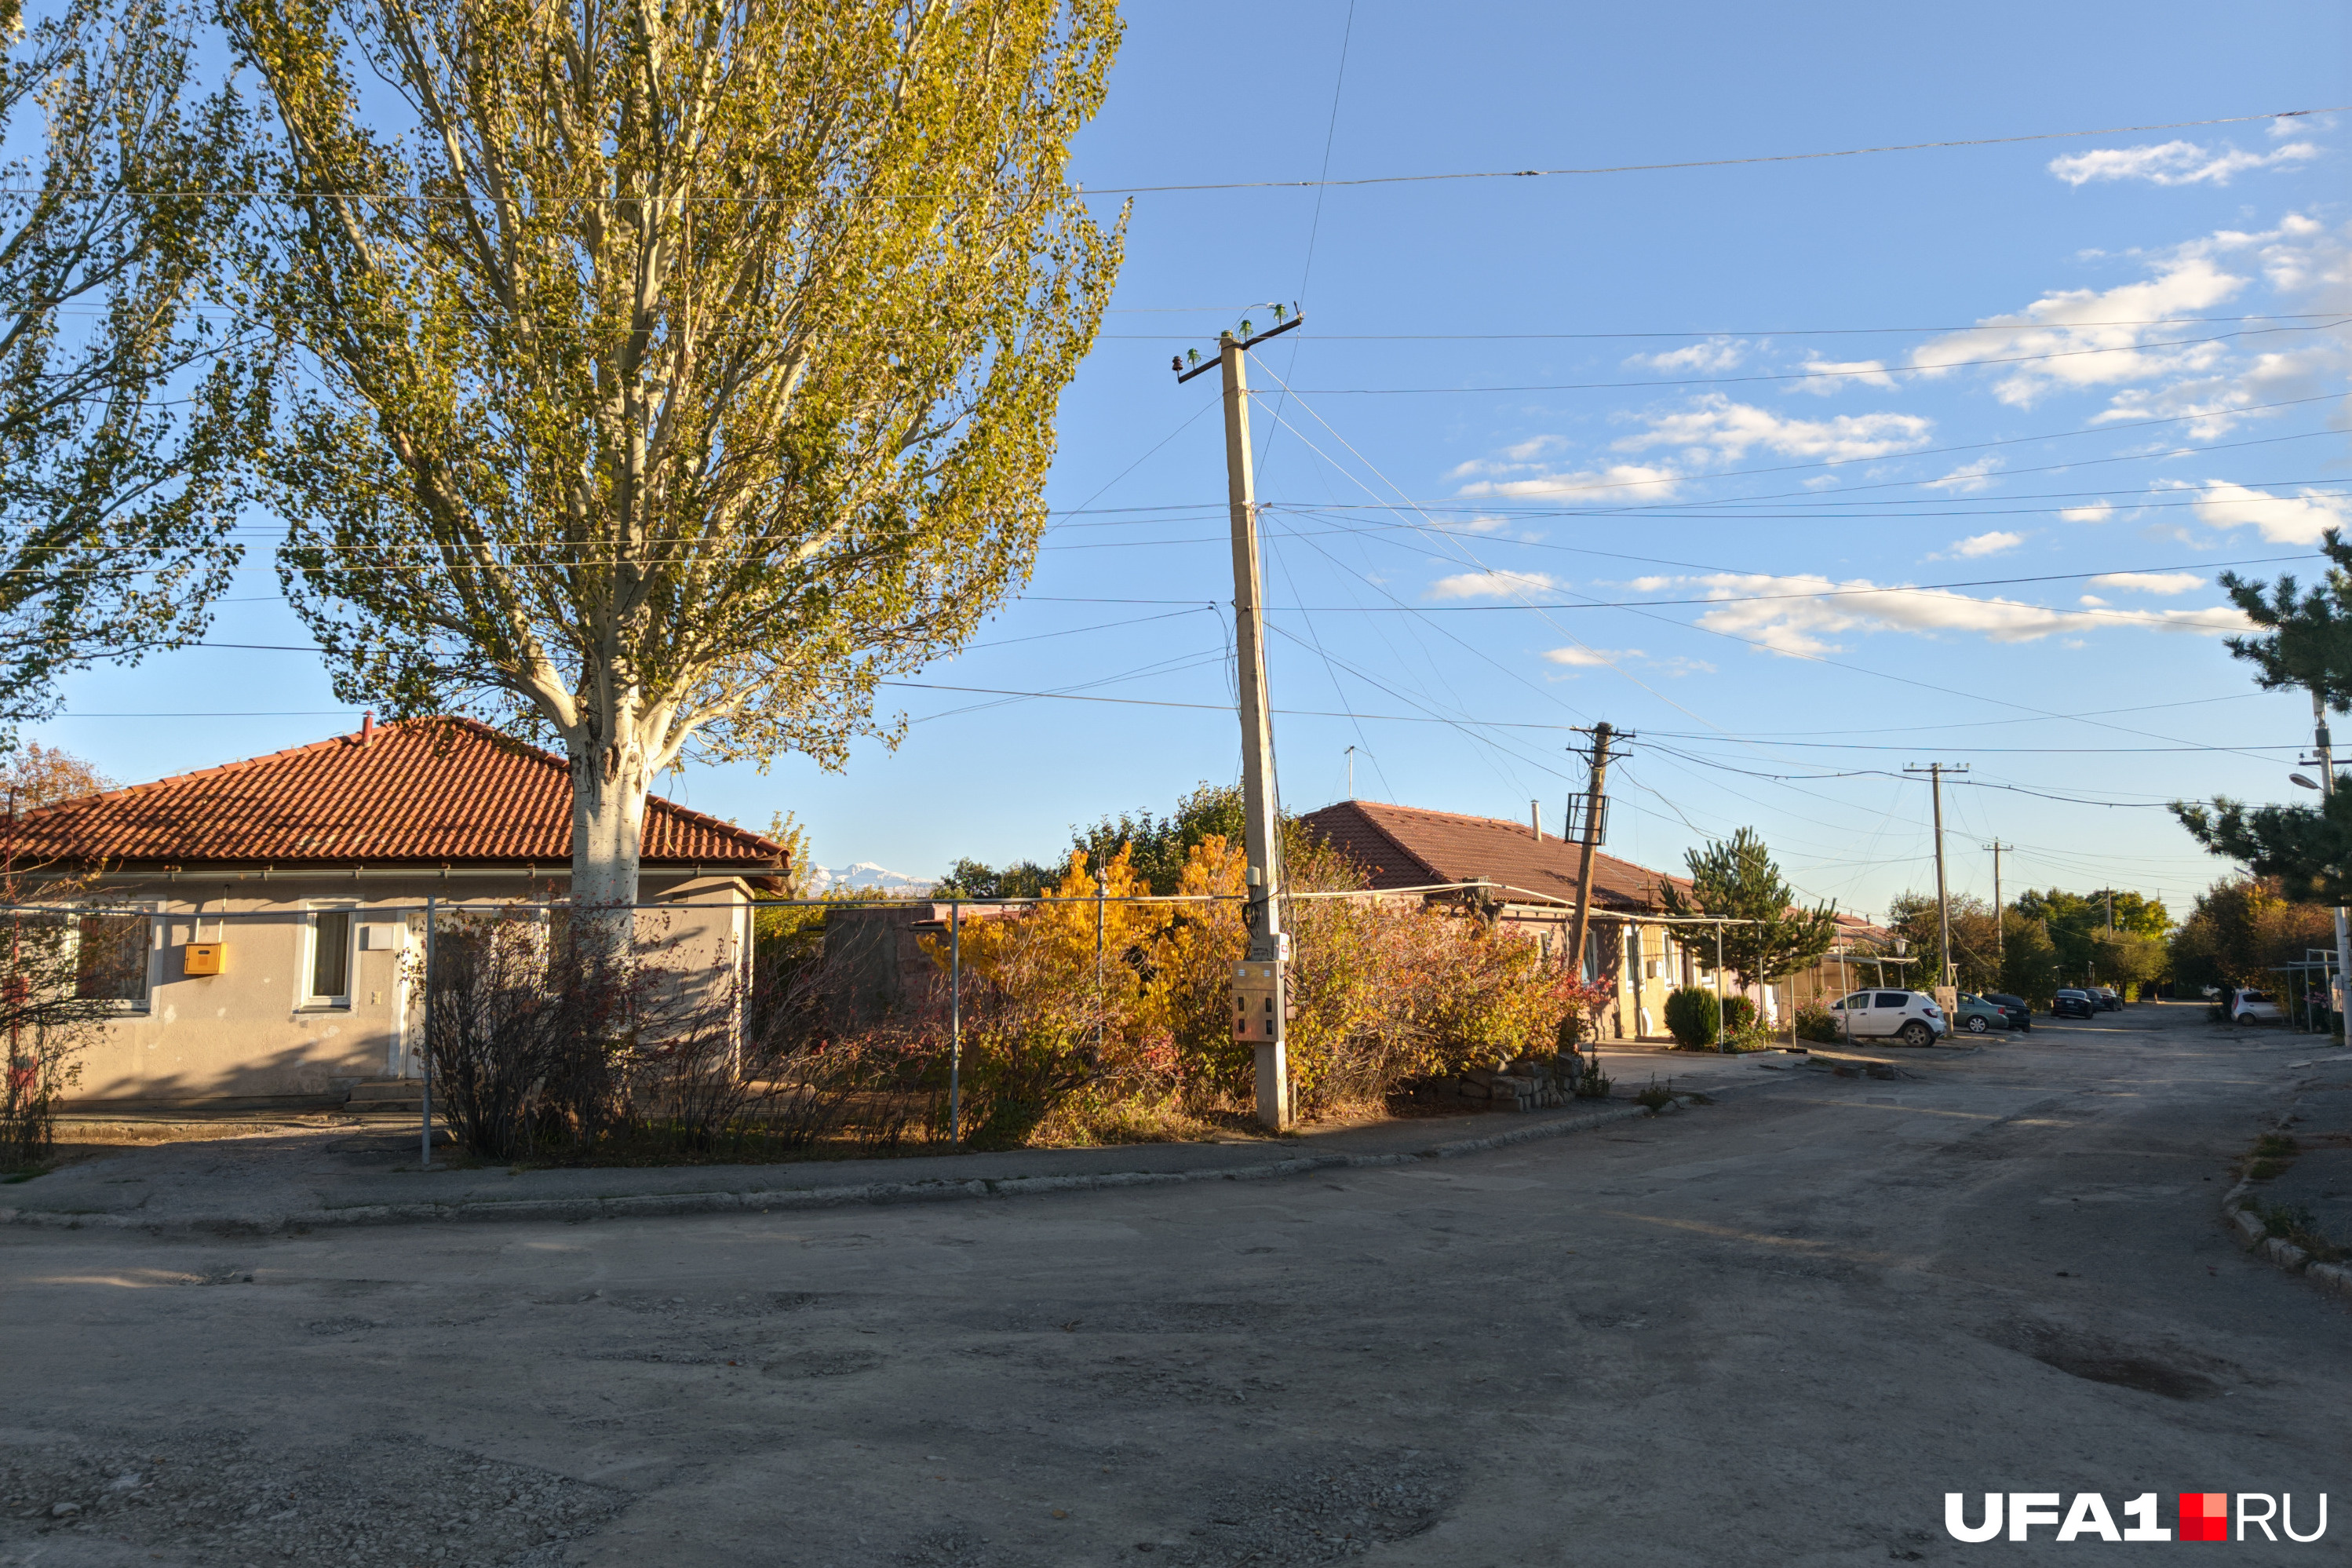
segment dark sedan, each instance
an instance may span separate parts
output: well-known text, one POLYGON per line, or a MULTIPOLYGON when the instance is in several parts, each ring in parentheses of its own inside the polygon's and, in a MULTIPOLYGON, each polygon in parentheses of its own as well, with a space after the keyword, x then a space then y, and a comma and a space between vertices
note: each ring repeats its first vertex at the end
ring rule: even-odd
POLYGON ((1985 994, 1981 998, 1984 1002, 2000 1008, 2008 1019, 2010 1029, 2016 1031, 2030 1031, 2032 1026, 2030 1006, 2021 997, 2002 994, 1985 994))
POLYGON ((2076 1016, 2086 1018, 2092 1017, 2101 1009, 2098 1001, 2086 992, 2074 989, 2063 989, 2056 992, 2051 1012, 2056 1017, 2076 1016))

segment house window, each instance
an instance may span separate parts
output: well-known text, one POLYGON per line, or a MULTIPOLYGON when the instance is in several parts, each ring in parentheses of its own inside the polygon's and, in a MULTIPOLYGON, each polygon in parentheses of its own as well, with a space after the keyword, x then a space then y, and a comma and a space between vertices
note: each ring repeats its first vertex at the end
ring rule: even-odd
POLYGON ((312 937, 308 1005, 346 1007, 350 1005, 350 979, 352 963, 352 912, 350 909, 319 910, 311 914, 312 937))
POLYGON ((75 923, 75 998, 145 1005, 148 1000, 150 917, 141 914, 90 914, 78 917, 75 923))

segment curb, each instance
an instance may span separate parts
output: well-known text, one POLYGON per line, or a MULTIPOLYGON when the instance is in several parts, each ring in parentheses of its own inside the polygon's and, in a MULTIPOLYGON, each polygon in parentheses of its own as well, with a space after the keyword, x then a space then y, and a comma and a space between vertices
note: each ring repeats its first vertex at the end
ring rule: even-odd
POLYGON ((2308 1253, 2280 1237, 2268 1237, 2266 1226, 2249 1200, 2254 1185, 2251 1181, 2242 1180, 2222 1199, 2222 1213, 2239 1237, 2242 1248, 2263 1255, 2288 1273, 2300 1275, 2336 1293, 2352 1299, 2352 1266, 2310 1262, 2308 1253))
MULTIPOLYGON (((1329 1153, 1181 1172, 1124 1172, 1082 1175, 879 1183, 782 1191, 758 1190, 667 1194, 614 1197, 373 1205, 268 1216, 199 1213, 161 1221, 131 1215, 0 1208, 0 1224, 60 1230, 137 1231, 158 1235, 184 1231, 257 1236, 299 1233, 321 1228, 430 1222, 577 1222, 689 1215, 765 1213, 1184 1184, 1202 1182, 1276 1180, 1335 1169, 1391 1167, 1471 1155, 1652 1115, 1644 1107, 1625 1105, 1410 1152, 1384 1154, 1329 1153)), ((1773 1084, 1748 1084, 1701 1091, 1710 1100, 1773 1084)), ((1666 1109, 1683 1109, 1679 1098, 1666 1109)))

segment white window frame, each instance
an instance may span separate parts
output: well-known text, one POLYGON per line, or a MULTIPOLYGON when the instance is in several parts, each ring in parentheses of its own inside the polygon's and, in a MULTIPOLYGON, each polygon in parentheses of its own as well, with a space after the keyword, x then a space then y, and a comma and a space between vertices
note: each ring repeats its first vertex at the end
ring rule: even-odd
POLYGON ((143 914, 149 922, 142 996, 138 999, 94 998, 115 1015, 128 1016, 152 1014, 155 990, 160 982, 158 957, 164 933, 165 906, 162 901, 134 900, 110 903, 93 909, 73 910, 67 919, 68 958, 78 967, 80 940, 80 920, 86 915, 116 914, 143 914))
POLYGON ((299 963, 297 978, 297 1012, 353 1012, 362 908, 356 900, 312 900, 306 905, 299 963), (347 916, 345 926, 344 992, 339 996, 320 995, 311 991, 319 953, 320 915, 337 912, 347 916))

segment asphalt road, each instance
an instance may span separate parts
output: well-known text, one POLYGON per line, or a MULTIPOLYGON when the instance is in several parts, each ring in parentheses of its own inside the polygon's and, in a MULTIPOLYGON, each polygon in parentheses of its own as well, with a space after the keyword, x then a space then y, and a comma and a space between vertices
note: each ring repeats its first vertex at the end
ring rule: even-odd
MULTIPOLYGON (((2352 1075, 2310 1037, 2207 1026, 2200 1007, 2145 1005, 1962 1052, 1905 1053, 1901 1078, 1808 1076, 1738 1100, 1454 1162, 1298 1179, 887 1208, 572 1225, 397 1227, 238 1242, 23 1229, 0 1234, 0 1563, 57 1564, 862 1564, 1770 1563, 2076 1560, 2142 1547, 1955 1542, 1942 1527, 1945 1492, 2100 1492, 2108 1500, 2212 1490, 2293 1493, 2303 1531, 2321 1491, 2344 1514, 2352 1310, 2235 1249, 2217 1217, 2234 1159, 2314 1072, 2352 1075)), ((2232 1559, 2341 1560, 2352 1523, 2335 1515, 2323 1543, 2235 1546, 2232 1559)))

